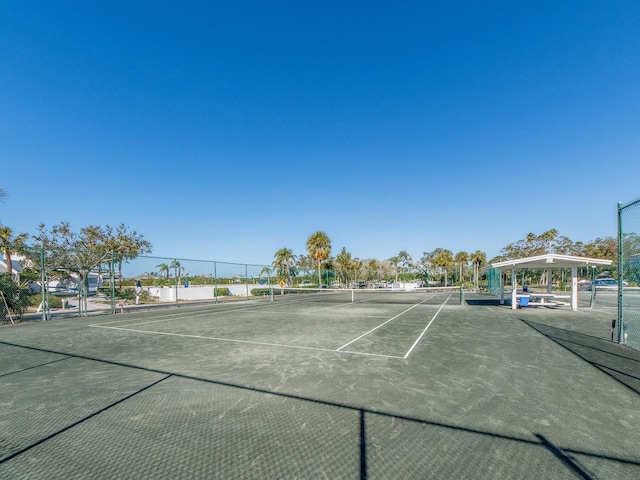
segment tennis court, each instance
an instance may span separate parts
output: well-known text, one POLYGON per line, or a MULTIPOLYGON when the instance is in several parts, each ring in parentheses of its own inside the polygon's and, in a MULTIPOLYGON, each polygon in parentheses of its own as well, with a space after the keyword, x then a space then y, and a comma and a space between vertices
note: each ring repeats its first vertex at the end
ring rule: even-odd
POLYGON ((498 305, 494 297, 468 293, 462 304, 456 291, 378 292, 372 291, 276 295, 258 300, 0 326, 0 478, 368 478, 512 479, 517 478, 639 478, 640 470, 640 352, 609 342, 611 314, 608 310, 525 309, 514 311, 498 305))

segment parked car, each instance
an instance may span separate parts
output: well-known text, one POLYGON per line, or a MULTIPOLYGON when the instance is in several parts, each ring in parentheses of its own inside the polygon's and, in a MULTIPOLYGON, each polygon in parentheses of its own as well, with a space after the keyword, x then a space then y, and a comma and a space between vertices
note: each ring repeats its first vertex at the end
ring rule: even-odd
POLYGON ((580 280, 578 283, 578 291, 590 291, 591 289, 592 284, 591 281, 585 280, 580 280))
POLYGON ((616 279, 610 278, 598 278, 600 279, 595 279, 593 283, 593 287, 595 287, 596 291, 618 291, 618 283, 616 279))

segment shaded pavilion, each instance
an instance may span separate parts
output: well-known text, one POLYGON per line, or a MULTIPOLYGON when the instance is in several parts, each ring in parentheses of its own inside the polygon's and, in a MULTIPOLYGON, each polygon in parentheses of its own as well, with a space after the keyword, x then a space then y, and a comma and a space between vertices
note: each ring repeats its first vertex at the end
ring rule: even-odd
POLYGON ((554 269, 571 269, 571 289, 570 300, 571 310, 576 311, 578 308, 578 268, 585 267, 592 267, 607 266, 612 264, 611 260, 566 255, 552 254, 541 255, 493 263, 483 267, 483 270, 497 269, 501 272, 500 279, 500 303, 505 304, 505 291, 504 272, 511 271, 511 309, 517 309, 517 277, 516 275, 518 270, 530 270, 539 269, 548 271, 547 280, 547 293, 551 295, 552 287, 552 278, 551 271, 554 269))

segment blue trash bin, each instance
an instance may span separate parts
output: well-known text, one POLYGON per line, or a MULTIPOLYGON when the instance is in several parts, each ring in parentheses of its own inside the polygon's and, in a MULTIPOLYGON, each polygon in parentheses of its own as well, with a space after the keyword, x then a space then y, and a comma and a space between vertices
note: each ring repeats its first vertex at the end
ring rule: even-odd
POLYGON ((529 297, 520 297, 519 302, 520 307, 527 307, 529 304, 529 297))

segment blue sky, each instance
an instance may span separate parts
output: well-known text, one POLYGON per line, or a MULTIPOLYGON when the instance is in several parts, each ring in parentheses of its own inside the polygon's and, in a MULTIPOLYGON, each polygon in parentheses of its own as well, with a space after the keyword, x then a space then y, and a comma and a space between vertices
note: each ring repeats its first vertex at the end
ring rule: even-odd
POLYGON ((360 2, 240 1, 112 2, 5 0, 0 5, 0 183, 8 195, 0 206, 0 221, 18 232, 34 233, 41 222, 49 227, 66 220, 76 227, 124 223, 153 242, 153 255, 267 264, 281 246, 303 254, 307 237, 317 229, 328 233, 336 254, 343 247, 359 258, 387 259, 404 249, 415 257, 439 247, 459 251, 483 250, 490 259, 509 243, 553 228, 577 242, 616 235, 616 203, 640 197, 638 158, 640 154, 640 3, 636 1, 360 2))

